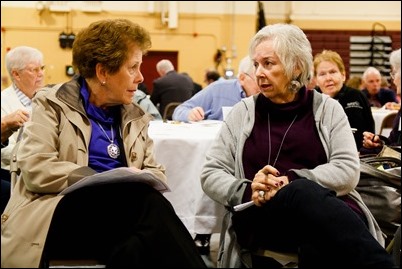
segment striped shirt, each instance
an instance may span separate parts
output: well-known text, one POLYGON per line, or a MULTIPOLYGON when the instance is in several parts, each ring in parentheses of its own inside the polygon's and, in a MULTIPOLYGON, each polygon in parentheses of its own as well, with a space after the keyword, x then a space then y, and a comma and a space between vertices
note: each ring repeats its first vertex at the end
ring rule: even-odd
POLYGON ((27 109, 31 110, 32 102, 32 100, 27 96, 14 84, 14 86, 13 84, 17 96, 20 101, 27 109))

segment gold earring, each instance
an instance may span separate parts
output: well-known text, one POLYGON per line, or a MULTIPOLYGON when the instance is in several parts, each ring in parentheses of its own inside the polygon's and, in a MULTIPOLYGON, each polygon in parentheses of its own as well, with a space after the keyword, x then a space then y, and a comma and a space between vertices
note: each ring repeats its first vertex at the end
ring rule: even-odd
POLYGON ((101 84, 103 86, 107 83, 104 81, 102 81, 101 84))

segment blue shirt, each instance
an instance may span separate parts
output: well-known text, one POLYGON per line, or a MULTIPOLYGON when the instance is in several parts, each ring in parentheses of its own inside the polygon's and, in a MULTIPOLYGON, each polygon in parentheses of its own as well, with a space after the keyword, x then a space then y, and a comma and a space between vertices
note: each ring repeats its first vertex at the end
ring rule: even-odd
POLYGON ((119 145, 118 136, 120 135, 118 123, 116 125, 115 117, 120 116, 118 107, 112 107, 106 110, 100 108, 95 106, 89 102, 89 93, 85 82, 83 83, 80 91, 83 99, 85 109, 90 120, 92 128, 91 139, 89 145, 89 162, 88 166, 100 173, 101 172, 123 166, 122 155, 123 148, 120 145, 120 156, 116 159, 109 157, 107 149, 111 143, 109 139, 113 138, 113 142, 115 145, 119 145))
POLYGON ((187 122, 189 113, 192 108, 196 107, 202 107, 205 114, 203 119, 216 120, 223 120, 222 107, 225 106, 232 106, 239 102, 242 98, 246 97, 245 93, 238 79, 231 79, 229 80, 219 80, 208 85, 207 87, 200 91, 190 99, 184 102, 176 108, 173 114, 172 119, 176 121, 182 121, 187 122))
POLYGON ((392 90, 391 89, 381 88, 377 94, 373 96, 370 95, 367 89, 363 89, 361 93, 365 94, 370 103, 371 106, 376 107, 380 107, 384 106, 387 102, 393 102, 397 103, 398 101, 396 97, 396 93, 392 90))

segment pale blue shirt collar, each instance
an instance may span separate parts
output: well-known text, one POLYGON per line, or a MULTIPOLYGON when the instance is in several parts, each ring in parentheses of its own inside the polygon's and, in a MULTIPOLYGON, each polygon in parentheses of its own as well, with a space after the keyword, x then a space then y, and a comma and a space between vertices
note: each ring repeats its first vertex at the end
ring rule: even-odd
POLYGON ((13 85, 14 89, 18 98, 22 104, 23 104, 25 108, 30 109, 31 109, 32 104, 32 100, 27 96, 14 84, 13 85))

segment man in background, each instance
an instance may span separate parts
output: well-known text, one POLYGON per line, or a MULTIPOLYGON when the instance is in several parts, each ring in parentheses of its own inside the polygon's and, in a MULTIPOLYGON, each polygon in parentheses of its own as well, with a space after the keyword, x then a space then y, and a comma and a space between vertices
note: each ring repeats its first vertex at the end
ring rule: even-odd
POLYGON ((223 79, 220 75, 218 71, 214 70, 206 70, 204 82, 208 85, 218 80, 223 79))
POLYGON ((254 78, 254 67, 251 59, 247 56, 240 61, 237 78, 235 79, 224 80, 219 80, 210 84, 197 94, 176 108, 173 114, 173 120, 186 122, 189 121, 198 121, 206 119, 215 120, 223 120, 222 107, 227 106, 231 107, 240 101, 242 98, 253 95, 259 92, 258 86, 254 78))
POLYGON ((192 96, 193 96, 197 93, 202 90, 202 86, 193 80, 190 75, 186 72, 184 72, 180 73, 187 76, 193 81, 193 87, 192 96))
POLYGON ((362 76, 362 80, 364 88, 362 91, 367 97, 372 107, 381 107, 388 103, 397 103, 398 101, 396 97, 396 93, 393 90, 381 87, 382 79, 381 73, 374 67, 368 67, 365 71, 362 76))
POLYGON ((193 89, 193 83, 190 77, 180 74, 176 72, 173 65, 171 61, 164 59, 157 63, 156 67, 158 74, 161 76, 153 81, 153 91, 150 98, 156 107, 157 106, 160 113, 163 116, 165 108, 170 102, 183 102, 191 98, 193 89))

